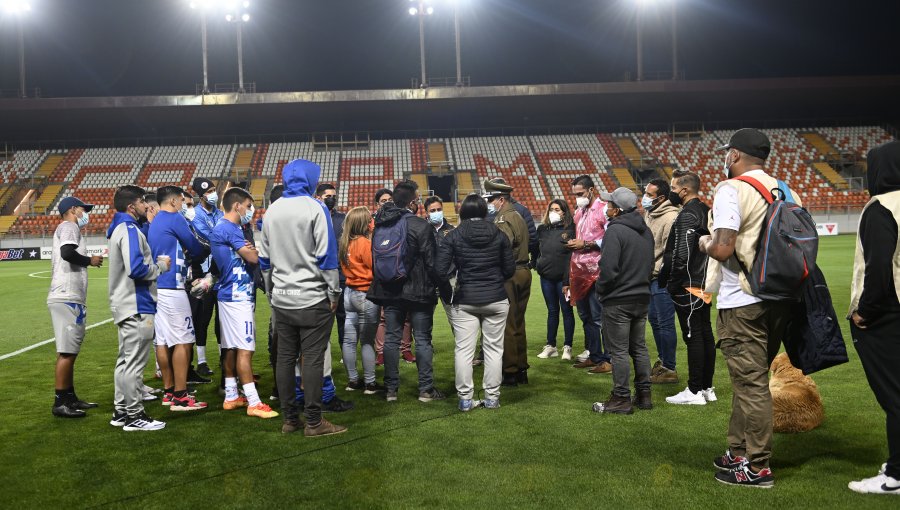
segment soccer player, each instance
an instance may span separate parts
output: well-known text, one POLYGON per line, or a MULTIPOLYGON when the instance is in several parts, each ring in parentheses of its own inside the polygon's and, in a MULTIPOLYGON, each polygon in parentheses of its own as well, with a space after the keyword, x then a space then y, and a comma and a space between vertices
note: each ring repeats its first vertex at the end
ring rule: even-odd
POLYGON ((247 406, 247 415, 263 418, 271 418, 279 415, 260 400, 254 381, 251 362, 255 347, 255 291, 252 277, 246 264, 258 264, 257 250, 245 240, 241 227, 253 220, 253 197, 242 188, 230 188, 223 196, 224 215, 214 228, 210 237, 210 247, 216 264, 220 269, 221 277, 213 289, 217 292, 218 305, 221 315, 222 347, 225 352, 223 368, 225 375, 225 394, 224 409, 229 410, 247 406), (239 396, 237 383, 239 377, 246 399, 239 396))
POLYGON ((197 402, 187 391, 188 370, 195 337, 192 314, 188 296, 184 289, 188 267, 186 263, 187 258, 198 258, 204 255, 204 249, 191 230, 183 214, 184 203, 183 190, 175 186, 162 186, 156 192, 159 210, 149 230, 148 240, 154 258, 164 254, 173 261, 173 270, 161 275, 158 280, 158 314, 155 324, 155 336, 156 353, 162 374, 165 391, 163 405, 170 404, 171 411, 191 411, 203 409, 208 405, 204 402, 197 402))
POLYGON ((102 256, 97 255, 89 257, 85 255, 85 243, 79 230, 89 223, 89 212, 94 208, 75 197, 66 197, 59 203, 59 213, 62 219, 53 236, 53 248, 51 258, 51 283, 47 301, 54 330, 58 356, 56 361, 55 378, 55 401, 51 412, 56 417, 77 418, 86 416, 85 410, 97 407, 97 403, 90 403, 79 400, 75 392, 73 379, 74 365, 85 335, 87 276, 87 266, 100 267, 103 261, 102 256))
POLYGON ((139 226, 139 222, 146 219, 148 206, 144 198, 144 190, 138 186, 127 185, 118 189, 114 196, 114 205, 117 211, 107 232, 109 243, 109 295, 111 312, 119 333, 119 348, 114 377, 115 391, 115 411, 110 424, 128 431, 151 431, 163 429, 166 423, 150 418, 145 412, 142 402, 142 374, 148 361, 154 334, 154 320, 156 312, 156 280, 162 274, 167 272, 170 266, 170 259, 166 256, 160 256, 153 262, 149 245, 139 226))

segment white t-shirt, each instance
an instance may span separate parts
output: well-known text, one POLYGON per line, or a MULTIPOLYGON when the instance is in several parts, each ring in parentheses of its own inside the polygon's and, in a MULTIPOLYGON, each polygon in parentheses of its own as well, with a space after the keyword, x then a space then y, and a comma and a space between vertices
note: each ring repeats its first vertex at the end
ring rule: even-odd
MULTIPOLYGON (((713 207, 713 222, 712 231, 723 228, 740 232, 742 219, 739 203, 738 189, 729 184, 720 187, 714 198, 713 207)), ((750 294, 743 292, 740 283, 738 273, 732 271, 723 264, 719 266, 722 272, 722 278, 717 299, 717 309, 728 309, 741 307, 763 301, 750 294)), ((763 170, 753 170, 743 174, 750 177, 767 175, 763 170)))
POLYGON ((47 303, 63 303, 86 304, 86 294, 88 281, 87 268, 76 265, 68 262, 61 257, 61 248, 66 245, 75 245, 77 254, 86 255, 85 243, 81 235, 79 227, 72 221, 62 221, 55 231, 53 238, 53 245, 51 257, 51 282, 47 303))

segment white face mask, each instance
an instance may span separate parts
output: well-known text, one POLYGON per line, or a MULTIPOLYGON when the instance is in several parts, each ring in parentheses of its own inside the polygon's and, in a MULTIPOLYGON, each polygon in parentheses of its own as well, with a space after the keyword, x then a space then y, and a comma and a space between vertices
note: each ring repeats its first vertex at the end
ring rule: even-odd
POLYGON ((552 224, 556 224, 560 222, 562 218, 561 217, 560 213, 554 212, 556 211, 552 211, 548 213, 548 221, 552 224))
POLYGON ((726 179, 731 179, 730 169, 733 164, 733 163, 729 164, 728 160, 728 156, 730 153, 730 151, 726 153, 725 160, 723 166, 723 171, 726 179))
POLYGON ((589 206, 590 202, 589 198, 585 197, 579 197, 577 198, 576 199, 576 206, 579 208, 585 208, 589 206))
POLYGON ((182 209, 182 213, 187 221, 192 222, 195 217, 195 212, 196 214, 194 207, 186 207, 186 206, 182 209))
POLYGON ((247 210, 244 215, 240 217, 241 225, 245 225, 251 222, 253 217, 254 211, 254 207, 251 205, 247 210))
POLYGON ((86 212, 83 212, 82 216, 77 219, 77 225, 79 228, 83 228, 85 226, 89 223, 89 213, 85 211, 86 212))
POLYGON ((495 214, 497 211, 496 207, 492 202, 487 204, 488 213, 491 214, 495 214))
POLYGON ((218 200, 218 196, 216 192, 214 192, 206 196, 206 200, 210 205, 214 206, 216 205, 218 200))

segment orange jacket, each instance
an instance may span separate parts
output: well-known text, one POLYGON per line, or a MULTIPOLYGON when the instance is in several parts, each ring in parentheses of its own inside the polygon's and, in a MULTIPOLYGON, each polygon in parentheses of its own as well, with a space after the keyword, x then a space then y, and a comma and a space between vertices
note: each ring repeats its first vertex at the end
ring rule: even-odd
POLYGON ((354 289, 363 292, 367 292, 373 279, 373 268, 371 240, 365 237, 358 237, 350 241, 348 251, 349 264, 345 264, 343 260, 341 262, 341 268, 346 278, 346 285, 354 289))

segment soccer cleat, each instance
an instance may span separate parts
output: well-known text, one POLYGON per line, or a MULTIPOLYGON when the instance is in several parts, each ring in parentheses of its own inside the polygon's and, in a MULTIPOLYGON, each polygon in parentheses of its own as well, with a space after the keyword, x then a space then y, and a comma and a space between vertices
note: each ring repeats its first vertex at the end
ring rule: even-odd
POLYGON ((202 376, 191 367, 189 370, 187 378, 187 384, 207 384, 211 382, 211 379, 202 376))
POLYGON ((572 358, 572 350, 571 346, 564 346, 563 348, 563 352, 561 356, 561 360, 566 361, 570 361, 572 358))
POLYGON ((728 471, 721 471, 715 474, 715 479, 723 484, 742 486, 761 488, 772 488, 774 485, 774 476, 769 468, 763 468, 758 473, 754 473, 750 468, 749 464, 745 464, 728 471))
POLYGON ((748 463, 747 458, 740 456, 732 456, 729 448, 723 456, 715 458, 713 463, 716 468, 723 471, 729 471, 748 463))
POLYGON ((345 401, 335 396, 333 399, 326 403, 323 402, 322 408, 322 412, 336 413, 345 412, 353 409, 355 404, 351 401, 345 401))
POLYGON ((311 427, 308 423, 304 429, 304 435, 307 437, 315 437, 339 434, 347 431, 347 427, 333 424, 323 418, 317 425, 311 427))
POLYGON ((76 400, 73 402, 69 403, 69 407, 73 409, 81 410, 83 411, 88 409, 97 408, 99 404, 90 402, 86 402, 81 400, 76 400))
POLYGON ((883 464, 877 476, 856 481, 853 481, 848 484, 848 488, 858 493, 875 494, 891 494, 900 496, 900 480, 896 479, 885 474, 886 464, 883 464))
POLYGON ((352 380, 354 381, 349 381, 345 389, 347 391, 355 391, 364 390, 366 385, 363 381, 359 380, 352 380))
POLYGON ((144 411, 134 416, 129 416, 123 428, 126 431, 155 431, 165 428, 165 422, 159 421, 149 417, 144 411))
POLYGON ((110 421, 110 425, 116 427, 122 427, 126 424, 128 417, 126 413, 122 412, 115 411, 110 421))
POLYGON ((702 390, 702 392, 704 399, 708 402, 713 402, 717 401, 717 397, 715 393, 715 388, 713 387, 708 388, 710 389, 702 390))
POLYGON ((374 382, 373 383, 369 383, 365 385, 364 395, 372 395, 381 392, 385 391, 385 387, 374 382))
POLYGON ((461 399, 459 402, 458 407, 461 412, 468 412, 478 407, 483 403, 479 400, 467 399, 461 399))
POLYGON ((588 350, 584 350, 583 352, 575 357, 576 361, 581 362, 582 362, 589 359, 590 355, 590 351, 588 350))
POLYGON ((387 389, 386 392, 386 401, 389 402, 396 402, 398 399, 398 394, 397 389, 387 389))
POLYGON ((267 404, 261 402, 258 404, 247 408, 247 416, 253 416, 265 419, 271 418, 279 416, 278 412, 272 410, 267 404))
POLYGON ((486 409, 499 409, 500 407, 500 403, 499 399, 485 399, 482 403, 483 407, 486 409))
POLYGON ((206 362, 198 364, 196 371, 197 374, 204 377, 209 377, 215 373, 211 370, 206 362))
POLYGON ((687 386, 684 390, 676 394, 665 399, 669 404, 692 405, 705 405, 707 401, 702 390, 696 393, 691 392, 687 386))
POLYGON ((168 393, 168 392, 164 394, 161 404, 164 406, 170 406, 173 399, 174 399, 174 394, 172 393, 168 393))
POLYGON ((223 403, 223 410, 232 410, 237 409, 243 407, 247 407, 248 403, 246 397, 239 397, 232 400, 225 400, 223 403))
POLYGON ((416 363, 416 357, 409 351, 407 351, 402 353, 402 360, 407 363, 410 364, 416 363))
POLYGON ((537 353, 537 358, 542 359, 546 359, 558 356, 558 351, 556 347, 549 345, 545 345, 542 351, 538 355, 537 353))
POLYGON ((53 416, 64 418, 81 418, 86 417, 86 413, 84 410, 71 407, 71 404, 60 404, 62 405, 52 407, 52 412, 53 416))
POLYGON ((197 402, 194 397, 190 395, 187 395, 183 397, 174 397, 171 402, 170 409, 172 411, 195 411, 204 409, 208 406, 206 402, 197 402))

